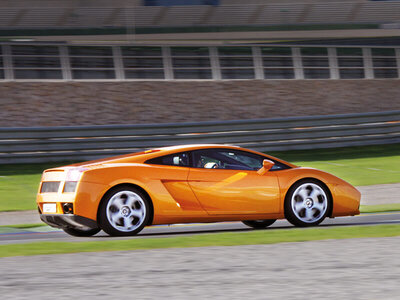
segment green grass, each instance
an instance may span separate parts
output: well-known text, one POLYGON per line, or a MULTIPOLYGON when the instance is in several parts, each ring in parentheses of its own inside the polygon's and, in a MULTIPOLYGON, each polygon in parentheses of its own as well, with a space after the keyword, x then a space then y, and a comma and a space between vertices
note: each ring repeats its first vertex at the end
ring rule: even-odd
POLYGON ((47 225, 43 223, 41 224, 29 224, 9 225, 4 225, 0 226, 0 234, 16 233, 25 232, 23 231, 37 232, 41 229, 47 226, 47 225))
POLYGON ((221 233, 165 238, 156 238, 120 240, 106 239, 102 241, 86 242, 41 242, 21 244, 0 245, 0 257, 15 256, 24 256, 67 253, 86 252, 112 251, 135 250, 169 248, 203 247, 210 246, 228 246, 247 245, 270 244, 285 242, 299 242, 332 239, 342 239, 376 237, 391 237, 400 235, 400 225, 379 225, 375 226, 360 226, 294 229, 265 230, 236 233, 221 233))
POLYGON ((42 172, 45 169, 62 165, 62 163, 53 163, 51 164, 27 164, 5 165, 0 166, 0 211, 25 210, 29 210, 36 209, 35 199, 42 172))
MULTIPOLYGON (((271 152, 270 154, 301 166, 305 166, 317 168, 333 174, 349 182, 354 185, 365 185, 389 183, 396 183, 400 182, 400 144, 389 145, 369 146, 326 149, 299 151, 277 152, 271 152)), ((27 210, 36 209, 35 199, 42 172, 45 169, 71 163, 70 161, 65 163, 39 164, 9 165, 2 165, 0 168, 0 211, 23 210, 27 210)))
POLYGON ((49 226, 44 223, 35 223, 33 224, 25 224, 7 225, 1 225, 0 228, 6 228, 23 229, 28 229, 40 227, 49 226))
POLYGON ((390 204, 372 205, 361 205, 360 208, 360 212, 363 213, 372 213, 389 212, 400 211, 400 203, 392 203, 394 204, 390 204))
POLYGON ((353 147, 297 151, 279 152, 271 152, 271 154, 300 166, 304 166, 316 168, 333 174, 343 179, 356 186, 392 183, 400 183, 400 144, 393 144, 391 145, 382 145, 353 147))

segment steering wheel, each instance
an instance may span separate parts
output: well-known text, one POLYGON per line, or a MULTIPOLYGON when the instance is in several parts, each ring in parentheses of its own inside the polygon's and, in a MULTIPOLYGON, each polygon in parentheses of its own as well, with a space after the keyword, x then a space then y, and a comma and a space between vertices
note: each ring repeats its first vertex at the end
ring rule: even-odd
POLYGON ((204 167, 204 168, 209 169, 217 169, 219 167, 217 163, 215 162, 209 162, 205 164, 204 167))

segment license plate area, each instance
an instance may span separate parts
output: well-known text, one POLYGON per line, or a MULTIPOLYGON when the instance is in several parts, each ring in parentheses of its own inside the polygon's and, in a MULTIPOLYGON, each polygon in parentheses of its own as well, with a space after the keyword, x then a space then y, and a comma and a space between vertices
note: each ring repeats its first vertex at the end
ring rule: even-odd
POLYGON ((57 208, 56 203, 44 203, 43 206, 43 213, 55 213, 57 212, 57 208))

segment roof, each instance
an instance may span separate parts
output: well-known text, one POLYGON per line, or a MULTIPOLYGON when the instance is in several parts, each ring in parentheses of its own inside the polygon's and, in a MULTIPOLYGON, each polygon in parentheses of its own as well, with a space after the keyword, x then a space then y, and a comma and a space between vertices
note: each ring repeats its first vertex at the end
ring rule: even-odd
POLYGON ((187 149, 200 148, 204 148, 225 147, 229 147, 239 148, 238 146, 222 144, 187 144, 185 145, 168 146, 166 147, 154 148, 153 150, 167 151, 178 150, 183 149, 181 150, 187 149))

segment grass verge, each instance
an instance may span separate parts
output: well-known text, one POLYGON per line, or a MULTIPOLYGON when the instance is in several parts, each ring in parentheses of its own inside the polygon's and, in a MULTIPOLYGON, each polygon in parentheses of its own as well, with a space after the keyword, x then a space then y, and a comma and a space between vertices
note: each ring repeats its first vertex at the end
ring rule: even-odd
POLYGON ((36 209, 36 202, 35 204, 36 195, 43 170, 62 165, 63 163, 54 163, 50 164, 22 164, 2 165, 0 169, 0 211, 27 210, 32 210, 36 209))
POLYGON ((232 246, 245 245, 272 244, 286 242, 299 242, 320 240, 335 239, 365 238, 370 237, 387 237, 400 236, 400 225, 379 225, 375 226, 360 226, 317 228, 294 229, 265 230, 236 233, 221 233, 190 236, 163 238, 155 238, 141 239, 135 238, 127 240, 114 240, 110 239, 102 241, 86 242, 40 242, 24 244, 20 244, 0 245, 0 257, 17 256, 25 256, 55 254, 86 252, 115 251, 173 248, 201 247, 212 246, 232 246))
POLYGON ((27 229, 40 227, 47 226, 45 223, 35 223, 33 224, 24 224, 6 225, 1 225, 0 228, 8 228, 23 229, 27 229))
POLYGON ((311 167, 325 171, 335 175, 347 181, 353 185, 358 186, 379 184, 400 183, 400 144, 392 144, 390 145, 378 145, 338 148, 292 151, 282 152, 272 152, 271 154, 300 166, 311 167))
POLYGON ((371 205, 361 205, 360 208, 360 212, 363 213, 372 213, 389 212, 400 211, 400 203, 393 203, 395 204, 391 204, 371 205))
POLYGON ((44 228, 46 228, 47 225, 43 223, 42 224, 38 223, 39 224, 28 224, 8 225, 1 225, 0 228, 0 234, 7 234, 18 233, 27 231, 31 232, 35 232, 39 231, 44 228))

